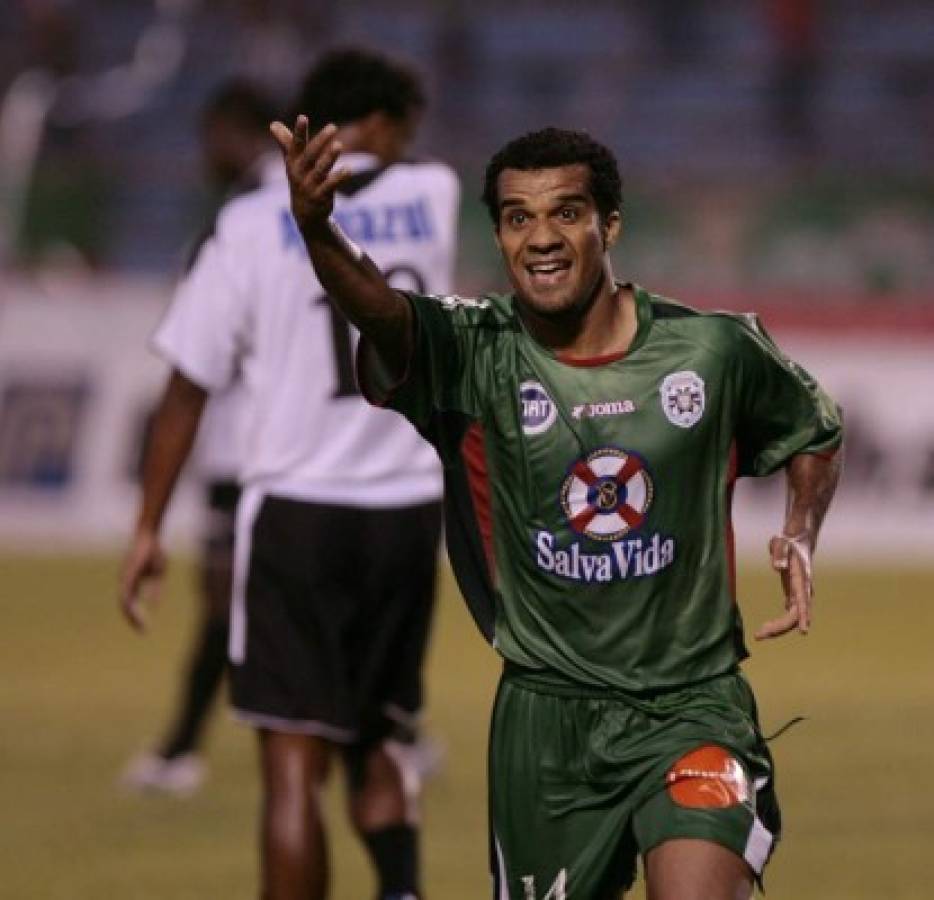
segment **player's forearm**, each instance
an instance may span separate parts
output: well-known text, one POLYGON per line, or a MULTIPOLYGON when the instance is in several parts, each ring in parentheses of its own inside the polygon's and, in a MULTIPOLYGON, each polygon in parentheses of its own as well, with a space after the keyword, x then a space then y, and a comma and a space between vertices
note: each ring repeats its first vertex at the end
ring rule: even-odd
POLYGON ((791 536, 804 536, 810 548, 814 547, 823 521, 836 489, 842 469, 843 451, 842 446, 830 455, 800 454, 793 457, 786 468, 787 480, 787 495, 784 534, 791 536))
POLYGON ((410 353, 412 332, 411 309, 405 299, 388 284, 380 271, 362 251, 346 238, 334 223, 301 228, 317 276, 329 297, 352 323, 368 338, 391 373, 401 375, 405 371, 410 353))
POLYGON ((158 533, 165 512, 182 468, 190 453, 195 438, 207 395, 203 389, 175 371, 170 378, 155 416, 144 454, 141 501, 136 530, 158 533))

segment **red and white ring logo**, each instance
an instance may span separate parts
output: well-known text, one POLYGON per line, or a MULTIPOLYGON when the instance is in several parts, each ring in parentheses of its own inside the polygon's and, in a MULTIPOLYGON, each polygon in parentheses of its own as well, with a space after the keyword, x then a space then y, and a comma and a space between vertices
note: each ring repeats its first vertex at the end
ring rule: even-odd
POLYGON ((653 497, 654 490, 652 481, 640 456, 615 448, 601 448, 574 464, 562 487, 561 502, 570 525, 577 532, 599 541, 612 541, 641 526, 653 497))

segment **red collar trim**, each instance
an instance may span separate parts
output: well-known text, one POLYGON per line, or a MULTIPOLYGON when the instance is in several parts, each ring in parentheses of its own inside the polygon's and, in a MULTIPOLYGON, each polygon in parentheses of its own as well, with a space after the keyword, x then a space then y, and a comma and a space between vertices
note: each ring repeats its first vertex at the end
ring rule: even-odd
POLYGON ((626 351, 619 352, 593 357, 573 357, 562 355, 558 355, 558 360, 565 364, 576 367, 596 367, 601 366, 618 361, 625 357, 626 351))

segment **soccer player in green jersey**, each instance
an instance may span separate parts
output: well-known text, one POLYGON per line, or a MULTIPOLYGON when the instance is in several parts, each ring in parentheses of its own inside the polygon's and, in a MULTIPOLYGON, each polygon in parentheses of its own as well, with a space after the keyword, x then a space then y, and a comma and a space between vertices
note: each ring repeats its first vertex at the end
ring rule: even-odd
POLYGON ((496 900, 609 900, 631 886, 637 855, 643 857, 650 900, 736 900, 749 897, 781 833, 772 762, 759 728, 754 698, 738 667, 747 654, 734 589, 730 506, 735 478, 786 470, 789 496, 783 530, 770 543, 771 560, 782 581, 786 611, 755 634, 762 639, 811 628, 811 554, 839 475, 841 426, 838 409, 808 374, 781 354, 753 316, 701 313, 614 279, 608 252, 620 233, 621 186, 615 159, 586 134, 548 129, 511 141, 488 165, 484 196, 514 292, 472 300, 397 293, 330 219, 334 190, 348 175, 334 165, 340 149, 332 126, 311 136, 303 116, 292 130, 275 123, 290 179, 292 207, 318 278, 361 333, 360 374, 369 396, 404 413, 435 445, 446 467, 448 542, 458 580, 479 626, 506 661, 493 713, 490 756, 491 856, 496 900))

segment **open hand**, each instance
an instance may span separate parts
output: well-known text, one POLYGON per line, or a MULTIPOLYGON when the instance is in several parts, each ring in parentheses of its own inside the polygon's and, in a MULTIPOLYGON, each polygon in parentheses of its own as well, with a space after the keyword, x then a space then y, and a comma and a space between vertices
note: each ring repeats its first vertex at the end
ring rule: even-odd
POLYGON ((335 189, 352 174, 349 169, 343 168, 332 171, 334 165, 343 148, 336 138, 337 128, 333 123, 326 126, 311 138, 307 116, 301 115, 297 117, 293 131, 280 122, 275 122, 269 127, 283 153, 290 188, 292 212, 300 228, 305 229, 325 225, 333 209, 335 189))
POLYGON ((806 532, 796 536, 781 535, 771 538, 769 545, 772 568, 780 574, 785 601, 785 614, 764 624, 755 634, 757 641, 782 636, 796 628, 802 634, 807 634, 811 624, 813 597, 813 589, 810 540, 806 532))
POLYGON ((167 566, 167 561, 156 535, 147 531, 138 531, 134 537, 124 559, 120 588, 120 606, 124 615, 132 627, 140 632, 146 629, 145 606, 154 604, 158 600, 159 592, 167 566))

